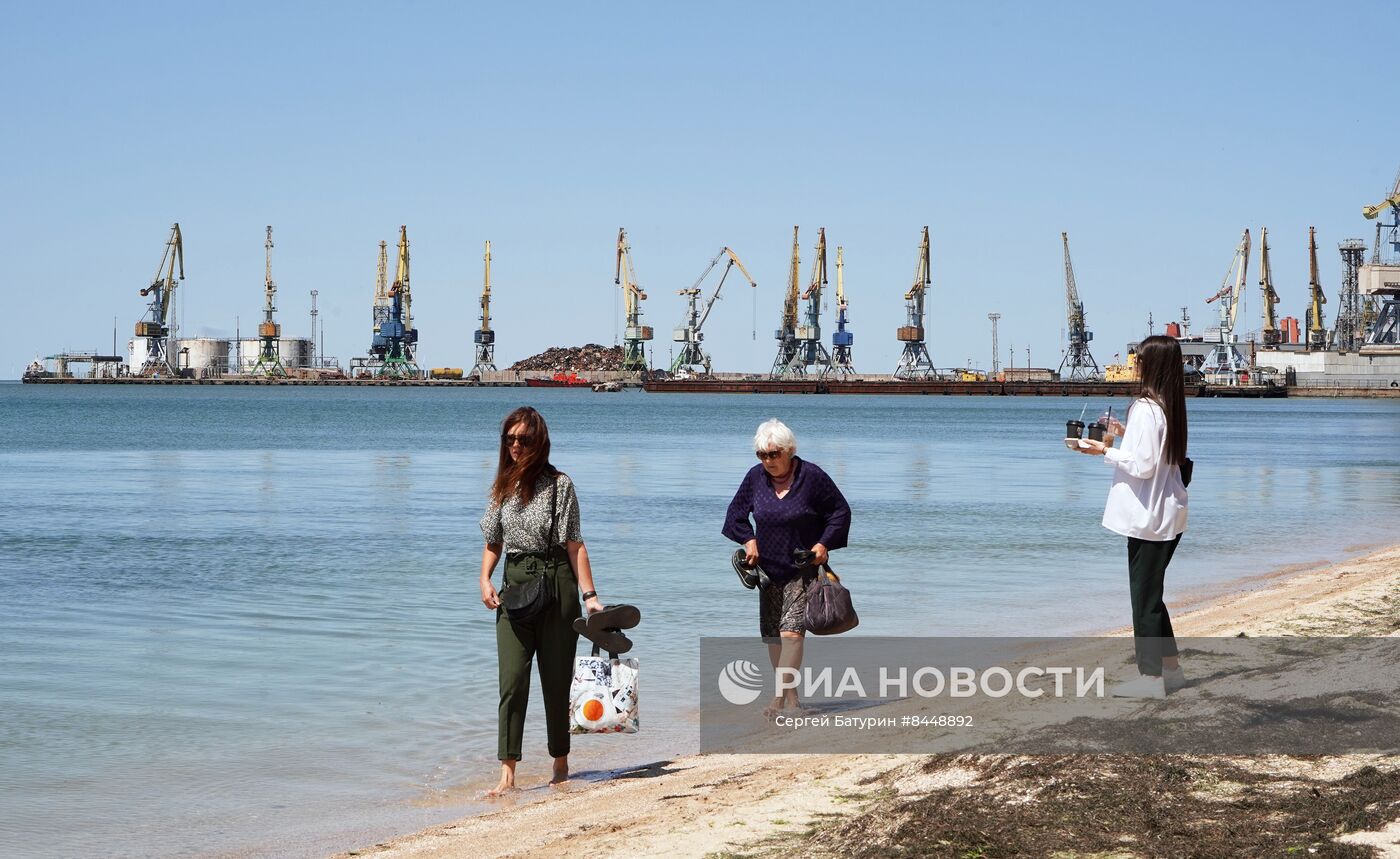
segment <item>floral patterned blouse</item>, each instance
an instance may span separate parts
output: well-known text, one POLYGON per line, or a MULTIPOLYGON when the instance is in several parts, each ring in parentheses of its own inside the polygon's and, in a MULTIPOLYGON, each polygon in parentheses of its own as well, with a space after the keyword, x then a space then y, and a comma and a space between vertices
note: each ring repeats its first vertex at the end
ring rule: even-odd
POLYGON ((564 545, 568 542, 582 542, 579 507, 574 487, 570 478, 562 472, 556 472, 552 477, 548 474, 541 475, 536 482, 534 495, 529 504, 522 505, 518 496, 510 496, 502 506, 490 501, 479 524, 486 544, 504 544, 507 554, 545 551, 552 529, 556 545, 564 545), (557 503, 554 499, 555 492, 551 487, 551 478, 557 487, 557 503), (556 505, 553 523, 550 516, 552 503, 556 505))

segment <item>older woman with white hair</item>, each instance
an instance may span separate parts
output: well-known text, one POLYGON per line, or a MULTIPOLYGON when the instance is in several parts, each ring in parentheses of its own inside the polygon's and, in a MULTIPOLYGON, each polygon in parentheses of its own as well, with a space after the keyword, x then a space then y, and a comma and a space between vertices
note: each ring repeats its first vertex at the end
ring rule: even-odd
MULTIPOLYGON (((728 509, 722 534, 743 546, 747 566, 759 565, 767 575, 768 583, 760 589, 760 634, 768 643, 773 667, 800 668, 805 627, 806 589, 822 565, 828 562, 828 552, 847 546, 851 509, 833 481, 821 468, 796 456, 797 444, 791 429, 775 418, 760 424, 752 442, 759 463, 747 472, 728 509), (798 564, 794 557, 795 549, 810 552, 811 564, 798 564)), ((784 697, 775 698, 767 713, 800 707, 795 691, 789 690, 784 697)))

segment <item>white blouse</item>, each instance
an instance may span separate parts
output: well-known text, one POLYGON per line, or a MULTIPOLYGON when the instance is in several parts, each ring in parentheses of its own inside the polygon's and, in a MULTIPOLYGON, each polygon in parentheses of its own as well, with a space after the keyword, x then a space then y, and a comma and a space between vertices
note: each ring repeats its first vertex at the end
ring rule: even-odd
POLYGON ((1151 541, 1169 541, 1185 531, 1187 522, 1187 490, 1183 484, 1179 466, 1164 464, 1164 448, 1167 430, 1165 414, 1160 406, 1149 399, 1140 398, 1130 407, 1121 447, 1107 448, 1104 458, 1114 469, 1114 478, 1108 497, 1102 522, 1104 527, 1120 535, 1151 541))

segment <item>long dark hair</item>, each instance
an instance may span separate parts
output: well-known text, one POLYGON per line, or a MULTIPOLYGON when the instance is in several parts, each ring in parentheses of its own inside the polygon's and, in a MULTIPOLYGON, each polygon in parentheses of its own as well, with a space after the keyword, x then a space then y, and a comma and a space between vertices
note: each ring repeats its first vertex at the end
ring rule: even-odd
POLYGON ((542 416, 533 408, 525 406, 516 409, 507 415, 501 425, 498 466, 491 490, 492 501, 500 505, 513 496, 518 496, 522 505, 528 504, 533 498, 536 483, 542 475, 557 473, 556 469, 549 463, 550 441, 547 426, 542 416), (532 442, 523 448, 522 455, 518 461, 512 461, 506 436, 513 428, 523 423, 532 442))
POLYGON ((1167 464, 1180 465, 1186 460, 1188 435, 1184 388, 1183 356, 1179 342, 1175 338, 1156 334, 1144 340, 1137 346, 1137 364, 1141 381, 1139 395, 1158 404, 1165 414, 1167 428, 1164 449, 1167 464))

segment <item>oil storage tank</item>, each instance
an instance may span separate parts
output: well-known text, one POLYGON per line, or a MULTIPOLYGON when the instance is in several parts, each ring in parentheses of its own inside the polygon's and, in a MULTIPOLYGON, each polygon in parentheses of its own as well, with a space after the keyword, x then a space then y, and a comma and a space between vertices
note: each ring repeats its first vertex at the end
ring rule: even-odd
MULTIPOLYGON (((310 338, 279 338, 279 356, 283 367, 288 370, 299 369, 309 367, 312 354, 312 342, 310 338)), ((241 355, 236 360, 240 367, 242 373, 251 373, 258 360, 262 346, 261 340, 254 338, 244 338, 241 342, 241 355)))
POLYGON ((206 378, 217 377, 229 371, 231 340, 219 338, 189 338, 176 341, 174 358, 178 359, 178 368, 183 371, 190 370, 195 378, 206 378))

